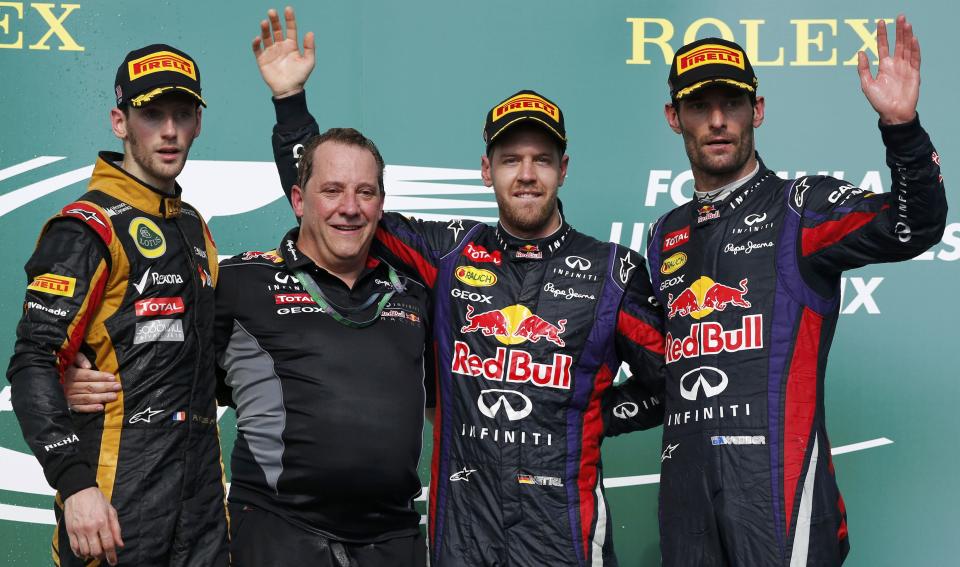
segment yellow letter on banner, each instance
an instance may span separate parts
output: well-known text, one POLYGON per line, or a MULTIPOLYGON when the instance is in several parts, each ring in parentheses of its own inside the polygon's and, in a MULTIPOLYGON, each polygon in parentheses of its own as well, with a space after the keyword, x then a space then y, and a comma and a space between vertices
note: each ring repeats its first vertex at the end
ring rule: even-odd
POLYGON ((760 59, 759 50, 759 27, 765 23, 765 20, 740 20, 740 23, 744 25, 746 34, 745 49, 747 56, 753 67, 768 66, 783 66, 784 62, 784 49, 782 46, 778 48, 778 54, 776 60, 764 61, 760 59))
POLYGON ((716 18, 700 18, 692 23, 685 32, 684 37, 684 45, 692 42, 697 39, 696 35, 700 28, 706 25, 711 25, 717 28, 720 32, 720 37, 729 41, 734 41, 734 36, 732 31, 726 23, 716 18))
MULTIPOLYGON (((5 8, 13 8, 17 13, 17 19, 22 20, 23 16, 23 3, 5 2, 0 2, 0 9, 5 8)), ((22 32, 17 32, 17 40, 11 43, 0 43, 0 48, 15 49, 22 49, 23 41, 23 36, 22 32)), ((9 35, 9 13, 4 15, 2 19, 0 19, 0 27, 5 35, 9 35)))
POLYGON ((668 42, 673 37, 674 31, 672 23, 668 19, 654 18, 627 18, 626 21, 632 24, 632 59, 625 60, 627 64, 650 64, 651 62, 645 55, 645 43, 651 43, 660 47, 665 63, 669 65, 674 55, 674 51, 668 42), (645 27, 647 23, 658 25, 662 28, 662 34, 656 37, 647 38, 645 34, 645 27))
POLYGON ((836 47, 830 50, 830 58, 826 60, 811 60, 809 49, 811 45, 815 45, 818 51, 824 51, 823 44, 823 31, 818 32, 815 38, 810 38, 810 25, 824 25, 830 28, 832 36, 836 37, 836 26, 837 20, 829 19, 813 19, 803 20, 789 20, 797 28, 796 42, 796 60, 790 62, 790 66, 827 66, 836 65, 836 47))
POLYGON ((58 50, 63 51, 84 51, 84 47, 79 45, 72 37, 63 26, 63 23, 72 12, 80 7, 80 5, 70 4, 62 4, 61 7, 65 10, 58 19, 52 12, 52 8, 56 5, 44 3, 30 4, 42 17, 49 27, 48 31, 35 43, 30 45, 28 49, 35 50, 49 50, 50 48, 45 42, 55 33, 62 43, 58 50))
MULTIPOLYGON (((842 63, 847 66, 852 66, 857 65, 858 59, 858 52, 861 51, 872 53, 874 57, 872 63, 877 64, 879 60, 879 56, 877 52, 876 35, 875 29, 872 31, 866 26, 873 21, 865 19, 846 19, 844 21, 858 36, 863 42, 862 46, 856 50, 851 58, 842 63)), ((895 19, 890 19, 884 18, 886 24, 893 23, 895 19)))

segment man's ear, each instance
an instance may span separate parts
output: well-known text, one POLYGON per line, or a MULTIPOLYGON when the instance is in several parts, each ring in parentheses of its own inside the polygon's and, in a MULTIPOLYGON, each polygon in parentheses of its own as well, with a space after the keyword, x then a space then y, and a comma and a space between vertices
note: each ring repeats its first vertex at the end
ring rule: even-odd
POLYGON ((669 126, 675 133, 680 134, 681 132, 681 126, 677 108, 671 103, 667 103, 664 107, 664 114, 669 126))

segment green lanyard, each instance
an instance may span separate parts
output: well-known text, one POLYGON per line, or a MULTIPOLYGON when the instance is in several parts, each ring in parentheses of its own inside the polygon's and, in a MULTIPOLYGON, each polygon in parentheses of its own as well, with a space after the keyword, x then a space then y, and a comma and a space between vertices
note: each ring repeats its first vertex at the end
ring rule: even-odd
POLYGON ((366 321, 360 322, 349 319, 341 314, 324 295, 312 277, 304 270, 295 270, 294 274, 302 286, 322 311, 340 324, 354 328, 362 328, 373 324, 379 317, 386 305, 395 293, 402 288, 398 275, 392 266, 388 265, 389 278, 393 288, 388 292, 375 293, 361 306, 344 310, 349 313, 363 310, 369 307, 379 294, 380 299, 376 307, 376 312, 372 318, 366 321))

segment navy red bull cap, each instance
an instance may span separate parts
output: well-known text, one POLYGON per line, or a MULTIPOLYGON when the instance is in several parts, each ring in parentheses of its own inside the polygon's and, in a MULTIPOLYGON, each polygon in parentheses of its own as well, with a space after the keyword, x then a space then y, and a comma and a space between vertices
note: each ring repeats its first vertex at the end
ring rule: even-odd
POLYGON ((742 47, 734 42, 719 38, 703 38, 690 43, 680 48, 674 56, 668 80, 672 100, 676 101, 705 86, 717 83, 725 84, 746 91, 755 100, 758 81, 751 64, 742 47))
POLYGON ((195 61, 186 53, 166 44, 154 44, 129 52, 118 68, 115 83, 115 90, 117 107, 128 105, 139 107, 164 94, 172 92, 182 92, 195 98, 199 104, 206 106, 205 100, 201 97, 200 74, 195 61))
POLYGON ((543 127, 558 140, 562 154, 566 150, 567 139, 562 111, 557 105, 545 97, 531 90, 522 90, 495 105, 487 114, 483 134, 483 138, 488 149, 503 132, 517 124, 533 122, 543 127))

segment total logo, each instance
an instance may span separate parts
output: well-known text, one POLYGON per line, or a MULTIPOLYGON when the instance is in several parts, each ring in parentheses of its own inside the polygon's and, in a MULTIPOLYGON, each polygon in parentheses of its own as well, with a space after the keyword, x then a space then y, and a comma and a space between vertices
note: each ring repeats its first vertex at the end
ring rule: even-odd
POLYGON ((137 316, 145 317, 146 316, 174 315, 184 312, 184 304, 181 297, 165 297, 163 298, 154 298, 139 300, 134 305, 137 316))
POLYGON ((482 246, 477 245, 473 242, 469 242, 465 247, 462 255, 475 262, 482 263, 492 263, 498 266, 502 264, 502 255, 501 251, 497 250, 491 253, 489 252, 482 246))
POLYGON ((663 251, 665 252, 682 245, 688 242, 690 237, 690 229, 689 225, 681 229, 667 234, 663 237, 663 251))
POLYGON ((723 311, 730 305, 746 308, 751 308, 751 303, 745 299, 748 289, 748 278, 741 279, 737 288, 718 283, 706 276, 701 276, 675 298, 672 294, 668 294, 668 318, 671 319, 678 315, 683 316, 690 316, 698 320, 711 314, 714 310, 723 311))
POLYGON ((559 347, 565 347, 565 342, 560 336, 565 330, 566 319, 559 319, 555 325, 534 314, 525 306, 517 304, 498 310, 492 310, 475 314, 473 306, 468 304, 465 316, 466 324, 460 330, 461 334, 480 332, 485 336, 493 336, 501 343, 507 345, 519 344, 527 341, 536 342, 543 339, 559 347))
POLYGON ((502 411, 509 421, 516 421, 521 420, 528 416, 533 410, 533 404, 529 397, 516 390, 496 389, 487 389, 481 391, 477 401, 478 408, 482 414, 489 418, 494 419, 502 411))

